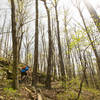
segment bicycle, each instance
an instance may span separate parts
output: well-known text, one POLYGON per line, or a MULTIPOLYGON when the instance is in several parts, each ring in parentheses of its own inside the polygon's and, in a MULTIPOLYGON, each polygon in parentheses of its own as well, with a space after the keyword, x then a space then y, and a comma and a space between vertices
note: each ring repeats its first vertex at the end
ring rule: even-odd
POLYGON ((31 78, 27 75, 23 76, 23 79, 19 81, 21 82, 19 83, 25 83, 25 85, 31 84, 31 78))

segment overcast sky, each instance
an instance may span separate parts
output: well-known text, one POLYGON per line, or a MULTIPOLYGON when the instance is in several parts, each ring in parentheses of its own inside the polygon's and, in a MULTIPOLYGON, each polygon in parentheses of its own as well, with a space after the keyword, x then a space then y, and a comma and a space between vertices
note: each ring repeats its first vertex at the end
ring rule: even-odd
MULTIPOLYGON (((70 1, 76 1, 74 0, 59 0, 59 5, 58 9, 59 13, 58 11, 59 15, 60 25, 63 29, 62 24, 63 26, 63 21, 62 21, 64 17, 63 14, 63 7, 65 7, 65 8, 70 10, 69 16, 74 17, 72 18, 76 20, 74 21, 78 21, 80 24, 81 22, 82 24, 81 19, 78 12, 76 8, 72 6, 72 2, 70 1)), ((8 8, 8 14, 7 16, 10 20, 10 3, 7 2, 10 0, 0 0, 0 8, 2 12, 4 10, 2 9, 8 8)), ((100 0, 89 0, 92 5, 95 9, 97 12, 99 16, 100 14, 100 0)), ((41 16, 47 15, 46 14, 43 3, 40 1, 39 2, 39 11, 41 16)), ((86 20, 88 20, 90 17, 90 15, 88 11, 84 5, 82 5, 84 9, 83 12, 83 14, 86 20)), ((31 14, 33 19, 35 19, 35 7, 33 3, 32 5, 32 6, 30 10, 29 11, 31 14)), ((2 19, 1 23, 2 23, 4 16, 1 12, 0 15, 1 17, 1 14, 3 18, 0 19, 2 19)), ((34 31, 33 26, 34 22, 33 22, 29 24, 32 24, 32 28, 34 31)), ((42 20, 44 21, 43 23, 47 22, 45 21, 44 20, 46 19, 42 20)), ((70 22, 71 24, 74 22, 70 22)), ((32 2, 34 3, 36 2, 32 2)))
MULTIPOLYGON (((63 8, 64 5, 65 7, 70 9, 71 6, 73 4, 71 2, 72 0, 60 0, 60 2, 59 2, 59 7, 60 9, 63 8)), ((95 8, 98 14, 100 14, 100 0, 89 0, 93 7, 95 8)), ((0 9, 4 9, 4 8, 11 8, 9 7, 9 3, 8 2, 9 0, 0 0, 0 9)), ((44 8, 41 2, 40 2, 40 7, 39 7, 41 12, 43 13, 43 9, 44 8)), ((88 15, 88 12, 85 12, 85 15, 88 15)), ((71 8, 74 9, 74 7, 71 8)), ((77 14, 74 12, 74 14, 77 14)), ((33 1, 34 1, 34 0, 33 1)), ((74 0, 73 0, 74 1, 74 0)), ((34 6, 33 7, 34 7, 34 6)), ((34 9, 34 8, 33 9, 34 9)), ((73 10, 74 11, 74 10, 73 10)))
MULTIPOLYGON (((89 0, 94 7, 96 9, 100 9, 100 0, 89 0)), ((0 0, 0 8, 9 8, 8 3, 9 0, 0 0)), ((58 4, 63 5, 69 6, 69 2, 72 0, 60 0, 60 3, 58 4)))

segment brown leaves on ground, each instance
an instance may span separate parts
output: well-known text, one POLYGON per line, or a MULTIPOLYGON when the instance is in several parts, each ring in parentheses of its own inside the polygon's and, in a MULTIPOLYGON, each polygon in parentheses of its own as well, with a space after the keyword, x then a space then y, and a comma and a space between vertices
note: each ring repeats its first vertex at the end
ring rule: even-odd
MULTIPOLYGON (((69 100, 70 98, 72 99, 70 100, 74 100, 77 95, 79 90, 77 89, 75 90, 71 88, 70 89, 66 89, 66 90, 62 88, 61 87, 59 83, 60 82, 53 82, 52 85, 53 88, 49 90, 44 87, 41 85, 41 87, 37 88, 35 88, 31 86, 25 86, 25 84, 21 84, 20 89, 16 91, 17 92, 12 95, 9 95, 9 98, 7 98, 7 94, 4 92, 4 88, 6 87, 2 86, 0 88, 0 100, 69 100), (72 97, 73 95, 73 98, 71 98, 72 97)), ((81 98, 79 99, 83 100, 87 99, 88 100, 100 100, 100 92, 99 90, 89 89, 84 88, 82 91, 81 96, 81 98)))

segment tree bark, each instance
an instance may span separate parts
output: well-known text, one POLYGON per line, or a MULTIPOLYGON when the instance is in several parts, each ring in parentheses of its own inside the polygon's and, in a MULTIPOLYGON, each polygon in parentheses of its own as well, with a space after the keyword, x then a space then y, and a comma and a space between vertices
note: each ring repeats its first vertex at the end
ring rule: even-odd
POLYGON ((44 2, 44 5, 46 9, 48 20, 48 32, 49 44, 48 57, 48 63, 47 72, 46 83, 45 84, 46 88, 50 89, 51 87, 51 70, 52 68, 51 69, 52 65, 51 63, 52 57, 52 49, 51 45, 52 47, 52 42, 51 29, 51 24, 50 19, 51 21, 50 17, 50 13, 49 8, 48 8, 45 0, 41 0, 44 2))
POLYGON ((18 83, 17 74, 17 61, 18 63, 17 54, 17 44, 16 31, 16 27, 15 14, 15 5, 14 0, 11 0, 11 13, 12 27, 12 35, 13 49, 13 86, 11 86, 15 89, 19 88, 18 87, 18 83))
POLYGON ((37 76, 38 62, 38 32, 39 34, 38 29, 38 0, 35 0, 36 6, 36 15, 35 28, 35 44, 34 57, 34 63, 32 77, 32 85, 36 86, 37 82, 37 76))
POLYGON ((61 69, 62 81, 65 81, 65 75, 64 64, 62 56, 62 52, 60 40, 60 33, 59 24, 58 13, 57 8, 57 4, 56 0, 55 1, 55 10, 56 16, 57 30, 57 38, 58 42, 59 56, 60 67, 61 69))

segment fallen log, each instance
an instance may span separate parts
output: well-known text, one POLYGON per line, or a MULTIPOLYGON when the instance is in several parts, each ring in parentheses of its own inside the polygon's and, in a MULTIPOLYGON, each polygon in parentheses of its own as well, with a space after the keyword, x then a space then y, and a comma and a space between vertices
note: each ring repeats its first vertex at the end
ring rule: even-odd
POLYGON ((25 86, 25 90, 29 93, 29 97, 33 100, 38 100, 38 98, 36 97, 38 97, 36 93, 34 93, 29 89, 26 87, 25 86))

